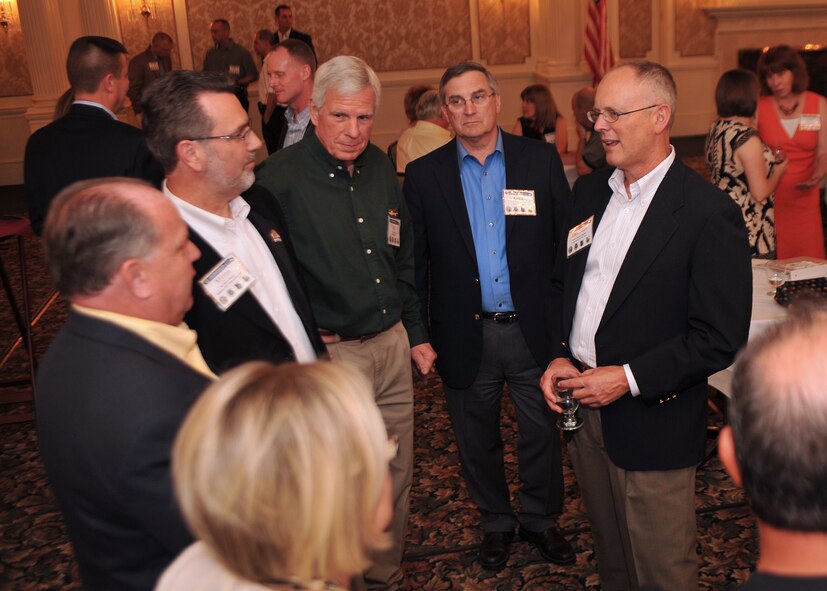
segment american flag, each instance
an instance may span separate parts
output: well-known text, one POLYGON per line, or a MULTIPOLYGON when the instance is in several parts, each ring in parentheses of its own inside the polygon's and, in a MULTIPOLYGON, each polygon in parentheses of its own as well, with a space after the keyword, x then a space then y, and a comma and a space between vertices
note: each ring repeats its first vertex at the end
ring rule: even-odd
POLYGON ((606 0, 587 0, 588 4, 584 50, 585 58, 593 74, 593 85, 597 85, 604 75, 615 63, 609 38, 606 0))

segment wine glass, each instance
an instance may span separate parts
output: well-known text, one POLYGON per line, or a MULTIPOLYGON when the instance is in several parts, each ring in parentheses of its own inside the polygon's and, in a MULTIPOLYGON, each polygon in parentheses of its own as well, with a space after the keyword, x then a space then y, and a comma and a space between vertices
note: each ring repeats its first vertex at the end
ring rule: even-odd
POLYGON ((773 289, 766 294, 775 298, 777 290, 780 287, 786 282, 787 276, 786 270, 782 265, 768 264, 766 267, 767 278, 770 285, 773 289))
POLYGON ((786 153, 780 145, 776 145, 771 147, 774 158, 774 163, 779 164, 785 160, 786 160, 786 153))
MULTIPOLYGON (((572 389, 564 390, 557 389, 559 399, 558 404, 564 412, 556 423, 559 429, 566 431, 574 431, 580 429, 583 425, 583 419, 577 416, 576 413, 580 405, 579 400, 573 397, 572 389)), ((558 385, 560 380, 557 380, 558 385)))

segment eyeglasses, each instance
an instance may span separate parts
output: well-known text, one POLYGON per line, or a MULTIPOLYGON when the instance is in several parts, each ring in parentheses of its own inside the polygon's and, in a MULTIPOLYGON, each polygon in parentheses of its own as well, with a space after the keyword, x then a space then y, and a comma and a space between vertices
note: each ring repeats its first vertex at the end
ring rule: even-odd
POLYGON ((484 106, 492 96, 496 95, 495 91, 491 93, 479 92, 474 94, 468 99, 458 96, 452 96, 448 98, 446 103, 449 110, 457 112, 464 110, 469 101, 478 107, 484 106))
POLYGON ((209 136, 192 138, 185 138, 189 141, 219 140, 242 140, 246 141, 249 133, 252 131, 252 128, 248 125, 245 130, 238 134, 230 135, 209 136))
POLYGON ((606 121, 610 123, 617 121, 620 116, 637 112, 657 107, 661 105, 656 104, 645 107, 624 112, 619 112, 612 109, 607 109, 602 111, 597 108, 587 112, 587 117, 590 122, 597 123, 598 118, 601 117, 606 121))

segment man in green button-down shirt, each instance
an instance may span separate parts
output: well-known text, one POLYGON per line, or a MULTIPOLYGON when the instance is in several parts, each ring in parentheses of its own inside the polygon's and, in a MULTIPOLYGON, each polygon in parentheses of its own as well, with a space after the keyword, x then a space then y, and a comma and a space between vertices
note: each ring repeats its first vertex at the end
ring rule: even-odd
POLYGON ((376 399, 390 434, 400 436, 399 454, 391 463, 394 496, 393 547, 376 558, 376 564, 365 576, 368 589, 398 589, 401 578, 400 568, 407 517, 413 453, 413 388, 410 361, 412 357, 421 373, 431 372, 436 357, 421 320, 414 282, 413 233, 394 169, 386 155, 369 141, 380 92, 378 77, 364 61, 350 56, 339 56, 322 65, 317 71, 310 115, 316 130, 298 143, 274 154, 257 170, 257 182, 269 190, 283 208, 316 319, 333 358, 357 365, 373 380, 376 399))

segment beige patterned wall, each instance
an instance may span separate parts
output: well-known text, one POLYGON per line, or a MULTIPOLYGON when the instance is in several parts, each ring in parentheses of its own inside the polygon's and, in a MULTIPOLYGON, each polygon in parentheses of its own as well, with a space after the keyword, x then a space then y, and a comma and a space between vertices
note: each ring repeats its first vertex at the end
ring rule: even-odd
POLYGON ((619 0, 619 43, 618 54, 622 59, 641 58, 646 56, 647 51, 652 50, 652 0, 619 0))
MULTIPOLYGON (((470 14, 468 0, 431 0, 427 4, 397 0, 303 0, 299 2, 288 2, 292 7, 295 27, 312 35, 319 60, 324 61, 338 54, 352 54, 363 58, 377 71, 441 68, 471 56, 470 14)), ((259 28, 275 28, 273 10, 277 2, 273 0, 231 0, 187 0, 187 14, 193 51, 193 62, 199 68, 210 44, 209 23, 216 18, 225 18, 231 23, 231 37, 252 52, 252 37, 259 28)), ((527 0, 497 0, 512 4, 527 4, 527 0)), ((515 54, 515 49, 508 46, 508 55, 515 54)))
POLYGON ((136 55, 147 48, 153 35, 158 32, 162 31, 168 34, 173 38, 175 45, 172 55, 173 67, 180 67, 179 50, 177 39, 175 21, 172 5, 172 0, 155 0, 156 18, 146 19, 140 16, 130 16, 129 9, 129 2, 122 0, 118 1, 118 14, 123 38, 123 42, 131 56, 136 55))
POLYGON ((32 95, 32 84, 25 54, 25 50, 16 3, 11 2, 11 25, 7 31, 0 30, 0 97, 32 95))
POLYGON ((715 30, 716 26, 715 19, 709 17, 704 13, 702 8, 710 4, 709 0, 676 0, 675 11, 675 49, 684 57, 708 55, 713 55, 715 50, 715 30))
POLYGON ((481 56, 490 65, 509 64, 522 64, 530 54, 530 29, 528 0, 479 0, 479 15, 481 56))

